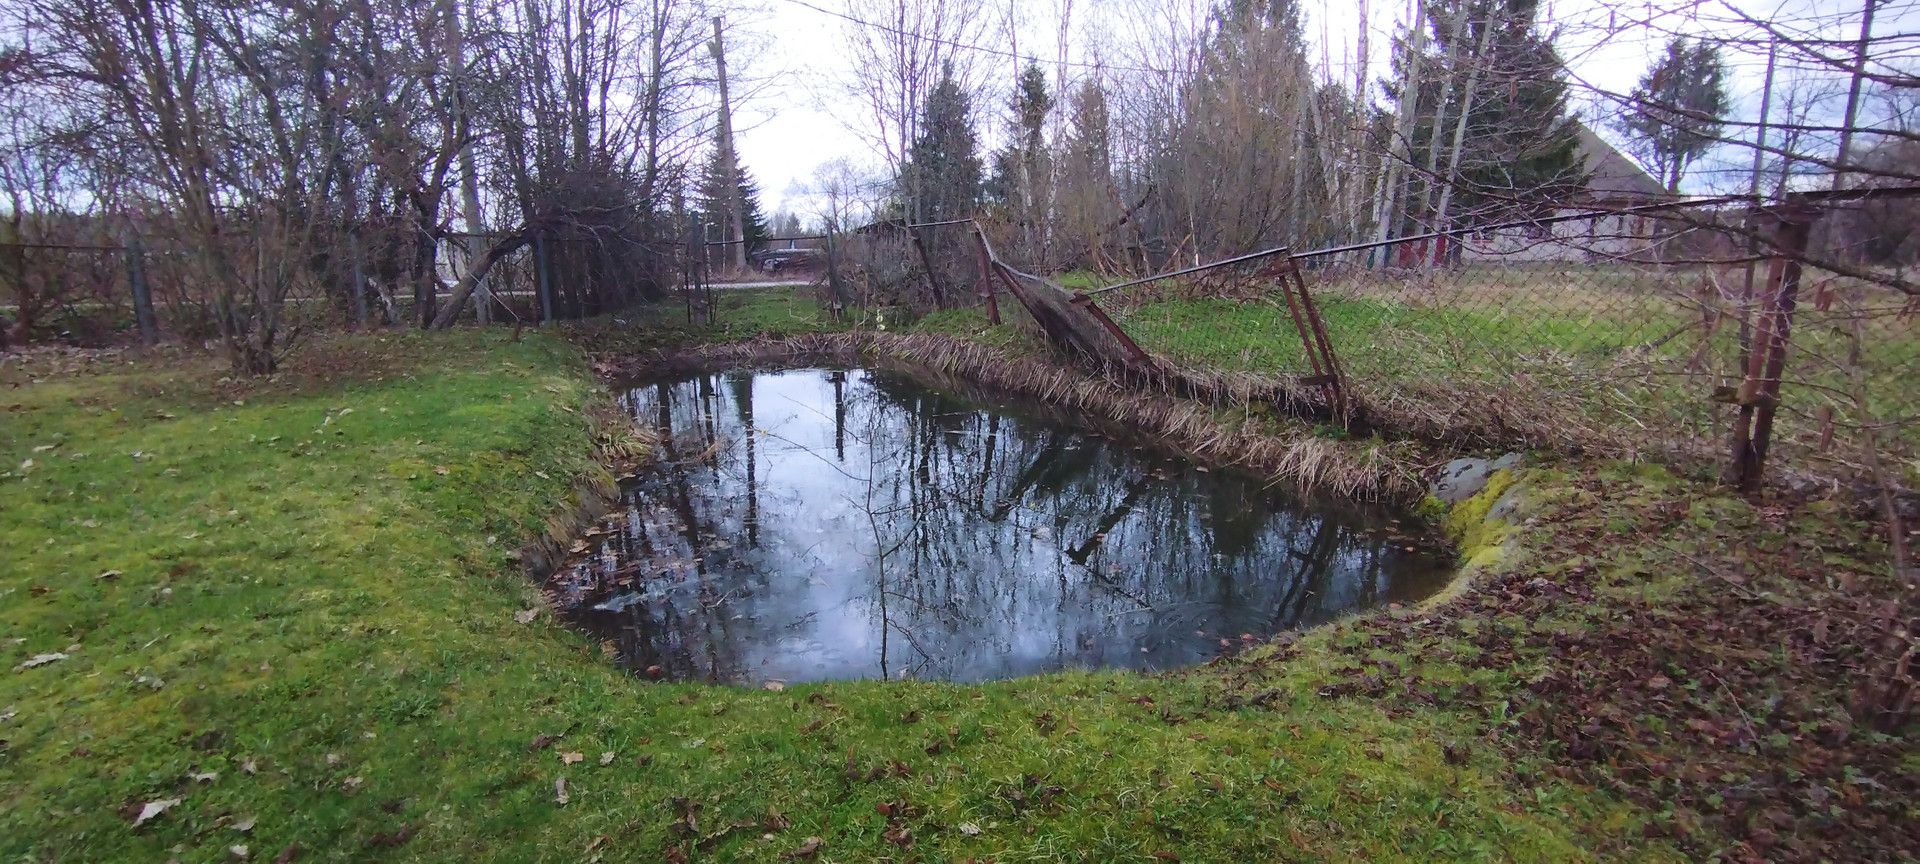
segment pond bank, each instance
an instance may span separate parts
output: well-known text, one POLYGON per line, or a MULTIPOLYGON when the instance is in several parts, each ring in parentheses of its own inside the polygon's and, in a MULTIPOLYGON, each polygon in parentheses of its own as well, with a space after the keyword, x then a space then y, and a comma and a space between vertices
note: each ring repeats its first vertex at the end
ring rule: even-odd
POLYGON ((873 366, 947 377, 1043 401, 1083 413, 1089 421, 1157 439, 1204 464, 1234 466, 1305 492, 1409 507, 1420 502, 1429 490, 1422 468, 1431 457, 1412 442, 1346 438, 1280 414, 1255 396, 1270 393, 1274 382, 1251 375, 1226 375, 1209 378, 1207 402, 1139 389, 1106 376, 1078 370, 1048 357, 1009 352, 988 344, 947 335, 846 332, 756 339, 623 354, 601 354, 596 367, 609 382, 726 369, 774 369, 813 366, 873 366))
MULTIPOLYGON (((1439 608, 1366 616, 1204 665, 1161 674, 1064 673, 979 685, 855 682, 759 690, 641 683, 605 663, 602 645, 552 621, 507 550, 567 506, 597 442, 585 412, 604 399, 585 359, 544 331, 326 335, 274 382, 227 383, 220 358, 164 351, 76 368, 0 368, 0 559, 0 728, 0 853, 16 859, 125 861, 271 859, 291 845, 296 860, 807 860, 875 859, 1316 860, 1895 860, 1916 848, 1911 746, 1848 715, 1848 693, 1880 659, 1869 625, 1889 591, 1872 527, 1843 505, 1809 498, 1744 502, 1644 466, 1550 463, 1514 540, 1525 553, 1499 562, 1476 589, 1439 608)), ((784 307, 733 333, 796 325, 784 307)))
MULTIPOLYGON (((1912 608, 1913 595, 1891 578, 1884 524, 1849 495, 1771 490, 1755 501, 1740 500, 1706 478, 1686 479, 1654 466, 1562 456, 1494 480, 1510 485, 1451 508, 1452 532, 1469 558, 1460 580, 1413 615, 1382 615, 1332 627, 1274 652, 1298 672, 1322 664, 1311 657, 1348 656, 1330 668, 1353 679, 1324 681, 1323 697, 1372 699, 1392 716, 1436 704, 1424 680, 1470 679, 1469 698, 1484 708, 1482 734, 1509 758, 1514 782, 1524 785, 1559 777, 1626 798, 1647 809, 1620 824, 1611 845, 1674 844, 1688 856, 1743 860, 1885 860, 1911 858, 1920 851, 1920 771, 1912 764, 1912 725, 1884 723, 1872 699, 1907 641, 1886 637, 1912 608), (1426 671, 1403 676, 1409 655, 1426 671)), ((1012 329, 956 321, 928 322, 947 337, 1027 360, 1045 355, 1012 329)), ((682 355, 742 357, 765 351, 763 339, 682 355)), ((1264 678, 1229 670, 1227 699, 1264 678)), ((1438 462, 1431 453, 1414 458, 1409 477, 1438 462)))
POLYGON ((1308 501, 1239 470, 1166 455, 1152 438, 1123 428, 1091 429, 1081 412, 945 376, 938 382, 895 370, 806 368, 781 371, 729 371, 667 377, 616 387, 621 407, 659 438, 659 462, 623 486, 620 505, 577 538, 576 553, 544 585, 568 618, 620 645, 619 664, 650 678, 755 684, 877 677, 980 681, 1072 668, 1174 669, 1211 659, 1224 651, 1379 606, 1416 603, 1450 579, 1452 555, 1411 513, 1324 496, 1308 501))

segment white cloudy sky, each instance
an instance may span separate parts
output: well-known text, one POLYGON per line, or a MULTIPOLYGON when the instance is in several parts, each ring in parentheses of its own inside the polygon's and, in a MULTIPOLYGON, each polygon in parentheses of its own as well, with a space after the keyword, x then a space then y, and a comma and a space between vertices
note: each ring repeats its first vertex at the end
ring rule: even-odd
MULTIPOLYGON (((843 155, 865 163, 877 161, 847 123, 856 119, 839 84, 846 73, 846 29, 857 26, 821 10, 844 11, 843 0, 760 0, 760 7, 732 12, 742 34, 739 51, 751 91, 738 108, 739 147, 743 161, 759 180, 767 209, 806 209, 800 189, 820 163, 843 155)), ((1628 91, 1672 32, 1731 33, 1740 12, 1840 40, 1857 36, 1862 0, 1716 0, 1687 4, 1674 0, 1610 3, 1599 0, 1543 0, 1542 23, 1562 32, 1558 43, 1576 85, 1619 92, 1628 91), (1692 13, 1660 11, 1690 5, 1692 13), (1651 20, 1652 27, 1629 26, 1651 20)), ((1409 15, 1406 0, 1304 0, 1305 25, 1327 71, 1349 81, 1359 29, 1367 29, 1372 79, 1385 72, 1385 48, 1409 15)), ((980 44, 1004 51, 1017 39, 1021 51, 1052 61, 1061 0, 989 2, 997 34, 980 44), (1010 14, 1021 21, 1011 32, 1004 22, 1010 14)), ((1086 46, 1097 43, 1110 59, 1116 27, 1099 24, 1140 5, 1140 0, 1073 0, 1073 62, 1090 59, 1086 46)), ((1758 115, 1766 52, 1761 48, 1729 56, 1736 116, 1750 120, 1758 115)), ((1875 35, 1920 31, 1920 1, 1881 0, 1875 35)), ((1586 94, 1576 96, 1576 107, 1602 120, 1592 124, 1605 136, 1605 104, 1586 94)), ((1014 61, 988 57, 987 63, 1005 66, 1010 79, 1014 61)))

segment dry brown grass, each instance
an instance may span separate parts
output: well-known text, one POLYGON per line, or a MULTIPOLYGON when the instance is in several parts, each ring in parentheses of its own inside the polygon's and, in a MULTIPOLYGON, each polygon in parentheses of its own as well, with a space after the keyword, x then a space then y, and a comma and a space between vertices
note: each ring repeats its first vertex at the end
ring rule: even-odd
POLYGON ((1092 372, 1042 357, 1012 356, 995 347, 935 334, 892 335, 860 332, 724 343, 601 361, 595 366, 620 377, 652 377, 740 367, 785 368, 813 365, 860 365, 957 378, 996 390, 1036 399, 1085 416, 1092 423, 1119 427, 1150 437, 1208 464, 1234 466, 1305 492, 1396 504, 1416 503, 1426 492, 1422 469, 1432 456, 1412 442, 1321 437, 1311 425, 1274 414, 1270 406, 1309 406, 1311 402, 1286 384, 1246 374, 1216 374, 1092 372))

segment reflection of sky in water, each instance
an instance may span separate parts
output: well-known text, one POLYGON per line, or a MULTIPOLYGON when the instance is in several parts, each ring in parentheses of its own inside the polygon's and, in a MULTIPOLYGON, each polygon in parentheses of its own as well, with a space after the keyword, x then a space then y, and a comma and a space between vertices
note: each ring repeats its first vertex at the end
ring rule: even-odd
POLYGON ((724 373, 634 389, 624 399, 639 420, 662 431, 661 465, 627 486, 621 507, 589 538, 593 548, 554 576, 550 588, 590 628, 618 642, 623 662, 640 671, 658 665, 665 677, 747 682, 902 676, 975 680, 1015 676, 1068 666, 1161 668, 1195 662, 1218 652, 1221 638, 1262 637, 1368 606, 1420 598, 1446 579, 1443 563, 1390 537, 1386 520, 1333 510, 1310 510, 1233 472, 1206 472, 1047 420, 1045 406, 978 407, 891 374, 806 370, 781 373, 724 373))

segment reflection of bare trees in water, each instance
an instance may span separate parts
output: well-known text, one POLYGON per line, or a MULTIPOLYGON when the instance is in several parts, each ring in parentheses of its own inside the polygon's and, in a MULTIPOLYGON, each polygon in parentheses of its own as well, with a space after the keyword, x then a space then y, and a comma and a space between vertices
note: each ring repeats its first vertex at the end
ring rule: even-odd
POLYGON ((1433 567, 1392 552, 1398 547, 1351 513, 1307 512, 1242 478, 1134 455, 1125 444, 972 406, 900 378, 859 373, 802 372, 771 376, 731 374, 649 386, 628 395, 629 407, 662 432, 662 466, 631 491, 626 512, 593 564, 564 573, 601 630, 617 632, 625 662, 669 676, 724 680, 871 676, 967 678, 997 677, 1071 665, 1161 666, 1201 660, 1221 636, 1272 632, 1417 592, 1433 567))

